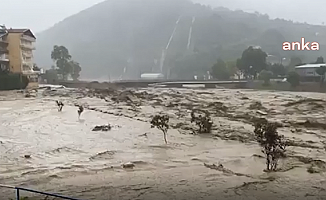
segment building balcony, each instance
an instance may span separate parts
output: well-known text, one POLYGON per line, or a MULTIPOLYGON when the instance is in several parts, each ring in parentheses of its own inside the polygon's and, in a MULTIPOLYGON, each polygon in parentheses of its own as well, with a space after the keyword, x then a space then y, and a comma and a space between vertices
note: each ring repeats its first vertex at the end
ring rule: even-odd
POLYGON ((22 51, 22 57, 29 58, 33 58, 33 54, 32 51, 22 51))
POLYGON ((3 53, 8 53, 9 52, 7 48, 3 47, 0 46, 0 54, 3 53))
POLYGON ((9 58, 8 54, 0 54, 0 62, 9 62, 9 58))
POLYGON ((5 41, 2 41, 1 37, 0 39, 0 48, 5 48, 5 50, 8 46, 10 44, 5 41))
POLYGON ((8 43, 2 36, 0 39, 0 45, 3 44, 8 45, 8 43))
POLYGON ((25 65, 30 67, 31 69, 33 66, 33 60, 31 59, 23 59, 22 62, 23 67, 25 65))
POLYGON ((23 35, 21 38, 21 40, 31 42, 35 42, 36 40, 36 39, 27 35, 23 35))
POLYGON ((34 45, 33 46, 33 42, 32 44, 26 43, 21 43, 20 45, 22 49, 35 50, 36 49, 34 45))
POLYGON ((33 73, 33 69, 31 68, 33 68, 31 64, 29 63, 23 62, 22 67, 22 73, 25 74, 29 74, 33 73))

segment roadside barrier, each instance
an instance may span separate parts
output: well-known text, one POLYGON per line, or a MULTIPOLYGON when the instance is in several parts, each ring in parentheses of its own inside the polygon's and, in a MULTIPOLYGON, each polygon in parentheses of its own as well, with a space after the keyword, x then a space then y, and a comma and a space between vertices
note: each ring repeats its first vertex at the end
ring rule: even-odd
POLYGON ((50 193, 38 191, 36 190, 26 188, 18 187, 13 186, 5 185, 0 184, 0 189, 1 187, 4 188, 15 189, 16 191, 16 200, 20 200, 21 199, 20 192, 21 191, 26 191, 32 193, 42 194, 43 195, 55 197, 63 199, 72 200, 80 200, 82 199, 78 199, 74 198, 61 195, 57 194, 50 193))

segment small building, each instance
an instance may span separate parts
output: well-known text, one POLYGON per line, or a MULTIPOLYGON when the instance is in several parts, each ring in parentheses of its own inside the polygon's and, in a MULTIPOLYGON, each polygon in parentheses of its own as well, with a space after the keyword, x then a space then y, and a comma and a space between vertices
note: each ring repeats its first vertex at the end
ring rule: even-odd
POLYGON ((160 73, 143 73, 145 74, 141 74, 141 79, 154 80, 160 79, 164 79, 164 75, 160 73))
POLYGON ((326 66, 326 64, 305 64, 307 65, 303 65, 297 66, 296 65, 295 70, 300 76, 302 81, 319 81, 320 79, 320 75, 315 71, 322 66, 326 66))

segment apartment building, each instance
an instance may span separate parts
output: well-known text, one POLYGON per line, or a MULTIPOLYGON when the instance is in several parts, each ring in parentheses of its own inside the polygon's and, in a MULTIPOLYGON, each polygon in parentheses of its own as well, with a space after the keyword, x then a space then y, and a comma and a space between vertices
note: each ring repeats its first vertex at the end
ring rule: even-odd
POLYGON ((3 70, 9 70, 9 63, 8 48, 7 50, 8 45, 7 38, 8 33, 1 25, 0 30, 0 69, 3 70))
POLYGON ((21 73, 28 76, 30 82, 28 87, 38 87, 38 73, 33 71, 34 60, 33 59, 33 50, 35 50, 34 42, 35 44, 36 38, 30 29, 15 29, 9 28, 11 29, 7 29, 6 42, 9 44, 7 45, 9 64, 9 70, 14 73, 21 73))

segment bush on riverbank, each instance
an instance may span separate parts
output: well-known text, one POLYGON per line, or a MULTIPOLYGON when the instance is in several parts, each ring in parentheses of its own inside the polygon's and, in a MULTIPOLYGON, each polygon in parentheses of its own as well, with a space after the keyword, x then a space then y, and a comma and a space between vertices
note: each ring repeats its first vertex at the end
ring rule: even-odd
POLYGON ((29 80, 27 76, 21 74, 17 74, 11 73, 9 74, 1 74, 0 77, 0 90, 10 90, 21 89, 25 89, 27 86, 29 82, 29 80))

